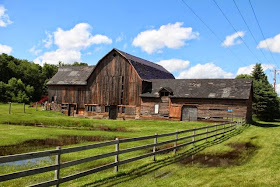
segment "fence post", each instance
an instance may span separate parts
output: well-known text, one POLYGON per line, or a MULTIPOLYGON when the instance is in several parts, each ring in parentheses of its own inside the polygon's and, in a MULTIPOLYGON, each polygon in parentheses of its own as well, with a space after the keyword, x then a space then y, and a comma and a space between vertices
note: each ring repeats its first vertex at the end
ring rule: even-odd
POLYGON ((208 125, 206 128, 206 141, 208 141, 208 125))
POLYGON ((37 110, 38 102, 36 102, 36 112, 37 110))
POLYGON ((176 130, 175 139, 174 145, 175 149, 174 150, 174 154, 176 154, 177 141, 178 137, 178 130, 176 130))
POLYGON ((11 102, 9 102, 9 114, 11 114, 11 102))
POLYGON ((58 182, 56 186, 58 187, 59 185, 60 171, 61 153, 60 154, 61 147, 59 146, 55 149, 58 150, 58 153, 55 158, 55 165, 59 166, 57 167, 59 168, 55 170, 55 173, 54 180, 58 180, 58 182))
POLYGON ((23 113, 25 113, 25 103, 23 103, 23 113))
POLYGON ((193 135, 192 140, 194 146, 195 138, 195 132, 196 128, 193 128, 193 135))
POLYGON ((115 158, 115 163, 117 163, 117 165, 115 167, 115 172, 118 172, 118 168, 119 156, 119 140, 117 137, 116 140, 117 141, 115 145, 115 149, 116 153, 115 158))
POLYGON ((153 161, 156 161, 156 151, 157 139, 157 135, 159 134, 155 133, 154 144, 155 144, 153 148, 153 153, 154 153, 153 157, 153 161))
POLYGON ((226 124, 224 122, 223 129, 223 135, 225 132, 225 126, 226 124))

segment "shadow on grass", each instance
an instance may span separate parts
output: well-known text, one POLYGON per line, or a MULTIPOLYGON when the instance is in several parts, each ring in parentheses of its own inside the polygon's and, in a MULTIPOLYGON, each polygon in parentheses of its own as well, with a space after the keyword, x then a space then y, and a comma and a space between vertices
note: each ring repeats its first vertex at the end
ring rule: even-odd
POLYGON ((265 124, 254 121, 251 125, 259 127, 267 128, 271 128, 280 127, 280 125, 274 124, 270 124, 272 123, 266 122, 265 124))
POLYGON ((227 134, 210 141, 208 141, 199 145, 196 145, 184 152, 178 153, 176 155, 167 157, 167 158, 146 164, 126 172, 120 172, 117 174, 113 176, 109 177, 90 183, 84 185, 84 187, 89 186, 113 186, 119 184, 123 182, 129 181, 155 171, 159 169, 180 161, 184 159, 188 158, 194 155, 211 146, 219 144, 241 133, 251 125, 244 125, 236 130, 227 134))

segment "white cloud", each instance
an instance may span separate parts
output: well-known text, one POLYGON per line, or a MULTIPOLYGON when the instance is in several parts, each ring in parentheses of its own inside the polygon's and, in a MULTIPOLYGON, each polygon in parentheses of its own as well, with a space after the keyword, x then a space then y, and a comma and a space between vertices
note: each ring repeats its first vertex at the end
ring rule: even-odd
POLYGON ((43 51, 40 49, 36 49, 36 46, 33 46, 33 47, 29 49, 29 52, 33 53, 31 54, 37 55, 43 51))
POLYGON ((93 36, 90 34, 91 27, 89 24, 85 23, 80 23, 76 25, 75 26, 75 27, 69 30, 65 31, 60 28, 56 29, 58 30, 54 32, 54 42, 59 48, 64 49, 72 49, 79 50, 84 49, 94 44, 111 44, 112 40, 106 36, 98 34, 93 36))
POLYGON ((43 63, 54 64, 58 64, 59 60, 60 61, 64 63, 68 64, 72 63, 76 61, 80 61, 81 57, 81 53, 79 51, 73 50, 58 49, 55 51, 47 52, 42 55, 43 56, 38 57, 33 61, 38 64, 43 65, 43 63))
POLYGON ((280 53, 280 34, 276 35, 275 37, 271 38, 269 38, 260 42, 257 47, 258 48, 262 48, 269 49, 273 52, 278 53, 280 53))
MULTIPOLYGON (((59 27, 53 34, 46 32, 48 38, 42 41, 47 49, 54 43, 58 48, 57 50, 53 51, 46 52, 42 55, 38 57, 34 60, 35 63, 42 64, 46 62, 53 64, 58 64, 59 61, 61 61, 68 64, 72 63, 76 61, 81 61, 81 51, 95 44, 111 44, 113 40, 104 35, 97 34, 93 36, 90 31, 91 31, 91 26, 86 23, 80 23, 76 25, 71 29, 65 31, 59 27)), ((97 47, 96 49, 101 49, 97 47)))
MULTIPOLYGON (((243 67, 240 67, 237 72, 236 74, 238 75, 243 74, 251 74, 253 69, 255 65, 256 64, 251 64, 251 65, 243 67)), ((269 69, 274 69, 275 67, 275 65, 271 64, 262 64, 262 67, 264 71, 268 70, 269 69)))
POLYGON ((53 35, 47 31, 45 32, 47 36, 47 38, 41 41, 43 42, 45 47, 48 48, 50 48, 53 43, 53 35))
POLYGON ((193 32, 191 27, 182 27, 183 23, 181 22, 177 22, 174 24, 170 23, 166 25, 162 25, 157 31, 156 29, 148 30, 144 31, 138 34, 136 38, 135 37, 132 44, 137 47, 142 47, 140 48, 150 54, 155 52, 159 52, 160 50, 161 49, 165 47, 174 49, 179 48, 185 45, 185 41, 198 38, 199 34, 198 32, 193 32))
POLYGON ((6 27, 8 25, 13 23, 10 19, 7 13, 6 15, 5 13, 6 10, 3 5, 0 5, 0 27, 6 27))
POLYGON ((190 62, 186 60, 185 62, 185 60, 177 59, 171 59, 167 60, 162 60, 156 63, 162 66, 166 69, 171 72, 176 72, 184 69, 188 67, 190 63, 190 62))
POLYGON ((207 63, 203 65, 202 64, 198 64, 190 68, 179 73, 179 75, 177 78, 181 79, 194 78, 234 78, 234 76, 232 73, 228 72, 226 72, 221 68, 217 66, 214 63, 210 62, 212 63, 207 63))
POLYGON ((12 47, 5 45, 0 44, 0 54, 4 53, 9 54, 12 52, 12 47))
POLYGON ((245 34, 245 32, 241 31, 239 31, 231 35, 227 36, 226 37, 226 38, 221 45, 225 47, 233 46, 234 45, 240 44, 243 42, 237 38, 239 38, 244 36, 245 34))

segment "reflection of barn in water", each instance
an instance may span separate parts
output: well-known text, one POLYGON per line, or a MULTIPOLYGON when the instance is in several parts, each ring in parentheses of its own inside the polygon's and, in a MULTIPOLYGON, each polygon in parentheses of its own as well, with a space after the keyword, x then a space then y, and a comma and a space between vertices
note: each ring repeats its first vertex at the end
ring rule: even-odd
POLYGON ((219 120, 232 117, 245 118, 249 121, 251 120, 252 106, 252 81, 247 79, 175 79, 173 75, 161 66, 137 57, 128 54, 117 49, 113 49, 98 62, 96 66, 91 66, 61 67, 55 76, 48 82, 49 92, 49 100, 59 104, 75 106, 77 113, 98 118, 105 118, 109 117, 110 119, 125 118, 165 119, 194 121, 198 119, 210 119, 219 120))

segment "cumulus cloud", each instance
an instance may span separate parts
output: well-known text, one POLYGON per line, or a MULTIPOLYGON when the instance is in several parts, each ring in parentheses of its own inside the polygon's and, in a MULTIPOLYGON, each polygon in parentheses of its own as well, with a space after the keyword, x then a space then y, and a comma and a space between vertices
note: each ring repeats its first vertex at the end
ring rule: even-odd
POLYGON ((233 74, 229 72, 225 72, 223 69, 211 62, 211 63, 202 64, 198 64, 194 66, 179 73, 179 76, 176 78, 183 79, 202 78, 234 78, 234 76, 233 74))
POLYGON ((280 53, 280 34, 276 35, 275 37, 271 38, 269 38, 260 42, 257 47, 258 48, 264 48, 269 50, 269 48, 272 52, 279 53, 280 53))
POLYGON ((3 5, 0 5, 0 27, 6 27, 8 25, 13 23, 10 19, 8 15, 9 14, 4 13, 6 12, 6 10, 3 5))
POLYGON ((43 63, 54 64, 58 64, 59 60, 60 61, 64 63, 68 64, 72 63, 76 61, 80 61, 81 57, 81 55, 80 51, 73 50, 57 49, 56 51, 46 52, 41 56, 38 57, 33 61, 38 64, 43 65, 43 63))
MULTIPOLYGON (((255 65, 256 64, 250 64, 252 65, 241 67, 239 68, 237 72, 237 75, 244 74, 251 74, 255 65)), ((268 70, 269 69, 274 69, 275 67, 275 65, 271 64, 262 64, 262 67, 264 71, 268 70)))
POLYGON ((193 32, 192 28, 190 27, 182 27, 183 23, 181 22, 177 22, 174 24, 170 23, 166 25, 162 25, 157 31, 156 29, 148 30, 144 31, 138 34, 136 38, 134 38, 133 42, 133 46, 139 47, 144 51, 150 54, 156 52, 160 52, 162 48, 166 47, 174 49, 179 48, 185 45, 185 41, 198 38, 199 34, 198 32, 193 32))
POLYGON ((12 51, 12 47, 5 45, 0 44, 0 54, 5 53, 6 54, 10 54, 12 51))
POLYGON ((55 33, 54 31, 54 42, 59 48, 64 49, 75 49, 79 50, 84 49, 92 45, 93 44, 103 44, 101 43, 107 44, 111 44, 112 40, 106 36, 98 34, 93 36, 90 34, 91 27, 89 24, 85 23, 79 23, 73 28, 69 30, 65 31, 60 28, 59 27, 55 33))
POLYGON ((91 33, 91 29, 92 29, 90 25, 86 23, 79 23, 69 30, 64 30, 59 28, 52 34, 46 31, 47 37, 43 42, 45 47, 48 48, 54 43, 58 48, 57 50, 53 51, 46 52, 42 55, 36 58, 34 61, 36 63, 42 64, 46 62, 53 64, 58 64, 59 61, 62 61, 64 63, 72 63, 76 61, 81 61, 81 51, 95 44, 111 44, 113 40, 104 35, 99 34, 93 35, 91 33))
POLYGON ((245 33, 246 32, 240 31, 237 32, 231 35, 227 36, 226 37, 226 38, 221 45, 225 47, 229 47, 235 45, 241 44, 243 42, 237 38, 244 37, 245 33))
POLYGON ((190 62, 186 60, 176 59, 170 59, 166 60, 162 60, 156 63, 162 66, 166 69, 171 72, 177 72, 186 68, 189 66, 190 62))

